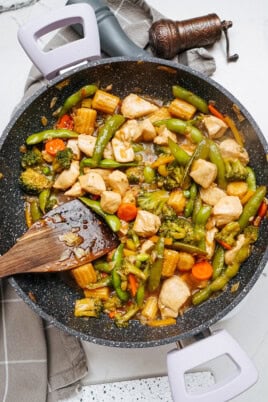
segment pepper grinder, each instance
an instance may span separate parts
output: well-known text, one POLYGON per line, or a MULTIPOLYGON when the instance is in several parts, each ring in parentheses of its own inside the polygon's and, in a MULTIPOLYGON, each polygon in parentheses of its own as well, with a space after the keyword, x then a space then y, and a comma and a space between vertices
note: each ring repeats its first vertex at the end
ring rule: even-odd
MULTIPOLYGON (((117 56, 144 57, 149 56, 148 53, 138 46, 129 38, 121 27, 116 18, 107 5, 103 0, 68 0, 67 5, 81 3, 86 3, 90 5, 94 10, 96 17, 99 31, 101 48, 103 52, 110 56, 117 56)), ((80 24, 73 25, 73 29, 81 36, 83 36, 83 32, 82 28, 80 24)))
POLYGON ((224 33, 226 40, 226 44, 227 62, 238 60, 238 54, 230 55, 229 52, 229 40, 227 30, 232 27, 232 21, 221 21, 219 17, 214 13, 208 15, 181 21, 175 21, 167 19, 161 19, 153 23, 149 30, 149 42, 153 52, 156 56, 167 59, 171 59, 183 51, 197 47, 212 45, 221 38, 222 31, 224 33))

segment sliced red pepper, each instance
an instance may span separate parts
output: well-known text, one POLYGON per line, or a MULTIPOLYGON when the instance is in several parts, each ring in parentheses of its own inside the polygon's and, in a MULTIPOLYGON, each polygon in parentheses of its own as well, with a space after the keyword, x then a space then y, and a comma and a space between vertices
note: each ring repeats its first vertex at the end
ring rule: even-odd
POLYGON ((56 128, 59 129, 67 129, 72 130, 74 126, 74 124, 73 120, 71 116, 67 114, 64 114, 59 120, 56 125, 56 128))
POLYGON ((224 121, 225 121, 225 119, 223 115, 216 109, 214 105, 210 104, 209 103, 208 108, 211 114, 220 119, 224 121))
POLYGON ((263 218, 266 216, 267 212, 268 206, 266 202, 267 201, 263 201, 260 206, 258 211, 257 216, 253 222, 254 226, 259 226, 263 218))

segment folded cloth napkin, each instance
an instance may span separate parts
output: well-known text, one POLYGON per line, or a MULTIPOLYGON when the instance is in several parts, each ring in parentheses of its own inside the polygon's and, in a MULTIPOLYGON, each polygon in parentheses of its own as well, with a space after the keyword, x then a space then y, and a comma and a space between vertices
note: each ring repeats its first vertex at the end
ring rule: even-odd
MULTIPOLYGON (((51 402, 66 398, 74 391, 79 381, 87 372, 87 363, 85 353, 79 340, 49 325, 38 316, 20 299, 6 280, 0 280, 1 301, 0 324, 0 400, 4 402, 40 402, 44 401, 51 402)), ((143 48, 148 48, 148 30, 153 21, 163 17, 159 12, 150 7, 142 0, 107 0, 107 3, 118 19, 122 27, 131 39, 139 46, 143 48)), ((211 75, 215 70, 215 61, 205 49, 194 49, 183 54, 180 62, 187 64, 207 75, 211 75)), ((34 93, 45 81, 39 71, 34 66, 30 72, 26 85, 25 98, 34 93)), ((47 47, 51 49, 70 41, 77 39, 77 34, 70 28, 64 28, 50 41, 47 47)))

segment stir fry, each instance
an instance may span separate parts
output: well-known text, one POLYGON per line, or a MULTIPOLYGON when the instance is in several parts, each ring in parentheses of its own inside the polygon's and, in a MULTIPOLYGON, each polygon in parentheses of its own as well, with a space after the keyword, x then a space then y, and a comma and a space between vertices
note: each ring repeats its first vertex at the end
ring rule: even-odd
POLYGON ((208 102, 179 85, 174 85, 170 91, 170 100, 165 102, 132 92, 122 99, 112 92, 112 86, 103 90, 92 84, 85 86, 69 97, 56 112, 57 120, 53 127, 30 135, 22 147, 20 185, 25 193, 25 213, 27 225, 30 226, 52 208, 76 197, 100 216, 119 237, 120 243, 117 248, 102 258, 76 268, 70 272, 84 296, 76 301, 73 312, 76 317, 98 317, 106 313, 118 327, 126 327, 131 319, 138 319, 143 325, 162 326, 175 324, 178 315, 229 288, 229 282, 238 272, 242 263, 251 255, 253 245, 258 238, 259 226, 267 213, 266 186, 256 184, 255 173, 251 167, 248 153, 244 146, 244 139, 231 117, 222 114, 213 100, 208 102))

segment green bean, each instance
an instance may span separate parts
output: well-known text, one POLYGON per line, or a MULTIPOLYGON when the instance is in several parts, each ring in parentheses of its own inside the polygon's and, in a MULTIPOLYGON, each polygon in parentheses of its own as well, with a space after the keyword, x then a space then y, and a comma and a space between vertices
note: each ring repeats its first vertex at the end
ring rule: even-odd
POLYGON ((212 262, 213 270, 213 274, 212 279, 216 279, 222 272, 224 268, 224 258, 225 252, 223 248, 219 245, 217 245, 215 252, 213 256, 212 262))
POLYGON ((188 163, 191 158, 191 156, 182 148, 177 144, 170 138, 168 138, 168 144, 172 154, 176 160, 179 164, 184 166, 188 163))
POLYGON ((155 291, 158 287, 160 283, 161 276, 163 263, 164 255, 164 237, 160 236, 156 245, 156 258, 151 267, 148 284, 148 287, 149 291, 155 291))
POLYGON ((204 113, 208 113, 208 106, 206 101, 197 95, 186 89, 178 85, 174 85, 172 88, 173 95, 177 98, 183 99, 184 100, 188 102, 194 106, 200 111, 204 113))
POLYGON ((248 166, 246 167, 248 174, 246 181, 248 186, 248 190, 256 191, 256 178, 254 170, 248 166))
POLYGON ((166 126, 169 130, 182 135, 189 136, 192 142, 197 143, 198 143, 204 138, 203 135, 199 129, 189 123, 189 122, 175 118, 169 118, 171 119, 160 120, 153 123, 153 125, 158 127, 162 125, 166 125, 166 126))
POLYGON ((70 130, 64 129, 51 129, 49 130, 43 130, 45 131, 35 133, 26 138, 26 144, 29 145, 34 145, 42 142, 48 140, 55 138, 69 139, 70 138, 77 138, 79 134, 75 132, 70 130))
POLYGON ((195 200, 197 196, 197 187, 196 183, 192 183, 191 187, 190 188, 190 194, 189 199, 186 204, 184 212, 184 216, 187 218, 191 216, 193 211, 194 205, 195 200))
POLYGON ((259 186, 255 192, 249 200, 245 205, 243 209, 243 211, 238 221, 238 222, 240 226, 241 230, 244 230, 247 225, 249 224, 250 220, 251 219, 255 216, 266 194, 266 186, 259 186))
POLYGON ((209 298, 212 292, 209 285, 203 289, 195 293, 194 294, 192 297, 192 301, 193 305, 197 305, 200 304, 209 298))
POLYGON ((39 195, 39 206, 43 214, 45 214, 46 210, 46 206, 50 196, 50 189, 44 189, 39 195))
POLYGON ((124 246, 122 242, 117 248, 114 253, 112 260, 114 264, 114 268, 113 268, 111 276, 112 278, 112 283, 118 297, 123 301, 128 301, 129 297, 129 293, 126 291, 122 290, 121 285, 121 277, 118 271, 120 268, 123 261, 123 252, 124 246))
POLYGON ((93 95, 97 90, 98 89, 96 85, 86 85, 78 90, 78 91, 68 97, 65 101, 63 105, 60 109, 58 114, 60 118, 61 117, 66 113, 73 107, 77 105, 81 100, 85 98, 93 95))
POLYGON ((138 288, 136 295, 136 299, 137 305, 139 308, 142 307, 144 299, 145 293, 145 287, 144 283, 141 283, 138 288))
POLYGON ((185 243, 176 241, 177 242, 173 242, 172 245, 169 246, 169 248, 176 250, 188 252, 188 253, 193 254, 201 255, 203 256, 207 254, 207 252, 203 249, 200 248, 200 247, 185 243))
POLYGON ((119 218, 115 215, 108 214, 103 211, 100 205, 100 202, 91 199, 86 197, 79 197, 80 200, 86 205, 91 208, 94 212, 102 217, 106 222, 111 229, 112 231, 117 232, 119 231, 121 224, 119 218))
POLYGON ((80 164, 80 167, 97 167, 105 169, 127 168, 130 167, 135 167, 139 164, 136 162, 128 162, 124 163, 116 162, 115 160, 111 159, 103 159, 99 162, 97 166, 95 166, 95 163, 92 158, 85 158, 84 160, 83 158, 80 164))
POLYGON ((209 158, 211 162, 217 166, 217 181, 220 188, 225 189, 227 186, 227 182, 225 176, 225 164, 222 157, 218 147, 216 143, 210 140, 209 143, 209 158))
POLYGON ((32 200, 30 204, 30 211, 33 223, 41 219, 42 215, 40 210, 38 201, 36 200, 32 200))
POLYGON ((149 166, 145 166, 144 170, 143 171, 144 179, 145 183, 148 183, 149 184, 154 182, 155 178, 155 170, 149 166))
POLYGON ((124 122, 125 120, 124 116, 117 114, 119 115, 114 115, 109 117, 106 121, 104 125, 100 128, 98 133, 97 138, 94 149, 92 159, 93 167, 94 167, 98 166, 102 158, 104 150, 106 146, 111 139, 115 133, 124 122))

